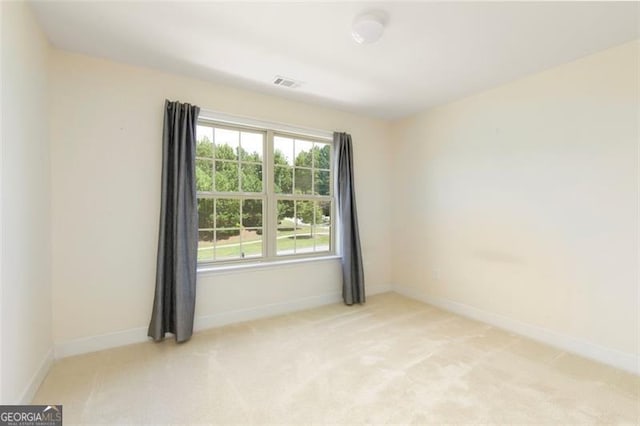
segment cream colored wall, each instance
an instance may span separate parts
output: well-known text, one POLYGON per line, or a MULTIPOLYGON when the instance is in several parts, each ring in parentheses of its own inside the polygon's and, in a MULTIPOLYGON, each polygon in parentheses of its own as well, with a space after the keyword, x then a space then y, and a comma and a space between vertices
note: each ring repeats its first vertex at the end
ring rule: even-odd
MULTIPOLYGON (((54 50, 50 70, 50 120, 53 202, 53 335, 57 344, 127 330, 139 331, 147 326, 153 290, 158 217, 162 105, 165 98, 195 103, 207 109, 312 128, 349 131, 354 136, 358 196, 368 288, 382 290, 393 280, 398 290, 460 304, 559 335, 561 339, 574 339, 626 355, 638 353, 637 223, 638 43, 630 43, 394 123, 391 127, 382 121, 150 70, 54 50)), ((303 305, 310 306, 338 297, 340 276, 337 260, 272 268, 199 275, 198 283, 197 325, 204 326, 303 305)))
POLYGON ((2 293, 0 338, 2 346, 0 370, 2 404, 27 403, 39 382, 37 378, 45 372, 52 350, 50 261, 51 257, 50 220, 50 156, 47 119, 47 75, 48 45, 25 2, 0 2, 2 14, 1 46, 2 64, 2 149, 0 170, 1 192, 1 222, 0 281, 2 293))
MULTIPOLYGON (((390 286, 389 205, 390 200, 388 126, 386 122, 150 70, 128 66, 104 60, 55 51, 51 63, 51 128, 53 204, 53 326, 55 343, 147 326, 153 297, 157 240, 163 103, 165 98, 194 103, 206 109, 306 127, 351 132, 354 141, 356 181, 367 285, 373 291, 390 286)), ((196 314, 198 324, 210 324, 242 316, 247 311, 273 312, 296 303, 307 306, 335 299, 340 291, 340 269, 337 259, 326 262, 301 264, 278 268, 199 275, 196 314)))
POLYGON ((591 344, 632 361, 638 353, 638 78, 639 42, 632 42, 394 123, 392 132, 394 144, 393 279, 397 289, 411 294, 481 310, 509 321, 541 328, 577 345, 591 344))

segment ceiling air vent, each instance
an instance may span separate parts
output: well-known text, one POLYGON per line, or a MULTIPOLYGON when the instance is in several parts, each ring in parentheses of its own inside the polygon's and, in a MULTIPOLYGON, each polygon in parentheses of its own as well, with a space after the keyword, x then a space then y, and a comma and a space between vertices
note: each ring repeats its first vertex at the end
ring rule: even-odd
POLYGON ((273 84, 284 87, 291 88, 295 88, 299 87, 301 83, 290 78, 285 77, 281 76, 276 76, 273 81, 273 84))

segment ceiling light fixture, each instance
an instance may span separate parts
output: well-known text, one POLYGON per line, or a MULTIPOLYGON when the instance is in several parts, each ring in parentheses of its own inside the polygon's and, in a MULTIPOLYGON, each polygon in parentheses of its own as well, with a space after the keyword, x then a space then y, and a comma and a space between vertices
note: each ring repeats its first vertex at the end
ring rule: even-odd
POLYGON ((386 22, 385 15, 379 12, 368 12, 357 17, 354 21, 352 27, 352 36, 357 43, 362 44, 367 44, 376 42, 383 34, 386 22))

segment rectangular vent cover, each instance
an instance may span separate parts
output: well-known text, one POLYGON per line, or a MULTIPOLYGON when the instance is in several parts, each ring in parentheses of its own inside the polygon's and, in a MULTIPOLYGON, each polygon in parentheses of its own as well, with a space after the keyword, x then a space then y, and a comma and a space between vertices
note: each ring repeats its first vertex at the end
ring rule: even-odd
POLYGON ((281 76, 276 76, 273 81, 273 84, 284 87, 291 88, 296 88, 300 86, 300 82, 293 80, 293 79, 281 76))

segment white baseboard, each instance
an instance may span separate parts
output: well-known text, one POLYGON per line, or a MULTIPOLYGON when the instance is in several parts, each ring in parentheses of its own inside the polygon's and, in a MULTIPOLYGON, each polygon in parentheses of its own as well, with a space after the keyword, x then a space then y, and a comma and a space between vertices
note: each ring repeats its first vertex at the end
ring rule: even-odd
POLYGON ((54 353, 53 349, 50 349, 43 358, 38 369, 34 373, 31 379, 21 396, 19 401, 15 403, 21 405, 25 405, 30 404, 41 384, 44 380, 54 361, 54 353))
POLYGON ((601 346, 594 343, 563 334, 541 327, 529 324, 507 317, 447 299, 431 296, 420 290, 408 287, 394 285, 394 291, 405 296, 418 300, 451 312, 486 323, 541 342, 581 356, 619 368, 640 375, 640 357, 633 354, 623 352, 601 346))
POLYGON ((131 344, 140 343, 148 340, 146 327, 141 327, 132 329, 99 335, 59 342, 55 342, 55 358, 58 359, 102 350, 131 344))
MULTIPOLYGON (((262 305, 245 309, 198 317, 195 320, 194 328, 195 332, 239 322, 246 321, 273 316, 340 302, 342 298, 340 293, 331 293, 326 295, 313 296, 284 302, 262 305)), ((146 326, 122 331, 55 343, 55 355, 56 359, 132 344, 144 342, 149 340, 146 326)), ((367 286, 367 294, 372 295, 392 291, 392 285, 367 286)))
POLYGON ((194 330, 199 331, 230 324, 278 315, 340 302, 342 300, 340 294, 335 293, 298 299, 290 301, 263 305, 255 307, 239 310, 204 316, 195 319, 194 330))
MULTIPOLYGON (((194 331, 200 331, 229 324, 273 316, 340 302, 342 298, 338 292, 323 295, 313 296, 284 302, 262 305, 245 309, 198 317, 195 320, 194 331)), ((56 359, 132 344, 148 341, 147 332, 147 327, 140 327, 111 333, 59 342, 55 343, 55 355, 56 359)), ((391 291, 391 285, 368 288, 368 294, 374 294, 391 291)))
POLYGON ((391 284, 385 284, 387 285, 367 286, 366 289, 366 294, 367 296, 384 293, 393 291, 393 288, 391 284))
MULTIPOLYGON (((290 301, 264 305, 246 309, 205 316, 196 318, 194 326, 194 331, 199 331, 234 323, 269 317, 281 314, 288 313, 330 304, 342 302, 342 295, 338 293, 329 294, 309 297, 290 301)), ((372 295, 392 291, 392 287, 389 283, 388 285, 368 286, 366 290, 367 295, 372 295)))

